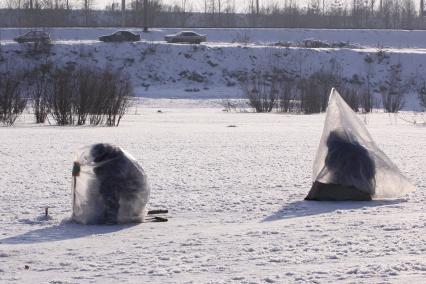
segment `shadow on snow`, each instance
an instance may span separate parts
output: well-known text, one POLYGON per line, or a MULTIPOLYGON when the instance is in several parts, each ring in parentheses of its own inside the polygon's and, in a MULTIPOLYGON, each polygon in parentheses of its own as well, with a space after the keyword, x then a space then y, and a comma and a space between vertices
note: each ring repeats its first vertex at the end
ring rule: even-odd
POLYGON ((376 207, 400 204, 408 201, 404 199, 397 199, 395 200, 384 200, 362 201, 307 201, 303 200, 301 201, 297 201, 284 205, 283 208, 262 220, 262 222, 274 221, 283 219, 287 219, 301 217, 316 215, 333 212, 339 210, 350 210, 366 208, 372 207, 376 207))
POLYGON ((2 239, 0 239, 0 244, 28 244, 58 241, 80 238, 95 235, 108 234, 130 228, 139 224, 108 225, 83 225, 67 221, 60 222, 60 224, 44 228, 34 230, 18 235, 2 239))

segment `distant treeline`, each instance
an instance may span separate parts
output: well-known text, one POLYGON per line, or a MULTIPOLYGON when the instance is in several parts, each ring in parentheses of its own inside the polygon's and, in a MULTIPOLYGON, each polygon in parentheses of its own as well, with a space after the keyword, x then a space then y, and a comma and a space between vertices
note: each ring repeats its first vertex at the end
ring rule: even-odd
POLYGON ((103 10, 92 10, 93 0, 80 1, 74 0, 27 0, 25 1, 10 1, 6 9, 0 9, 0 27, 28 27, 32 26, 49 27, 108 27, 117 26, 140 27, 203 27, 236 28, 258 27, 273 28, 320 28, 353 29, 363 28, 368 29, 426 29, 423 9, 419 5, 418 1, 410 0, 353 0, 352 5, 344 5, 342 0, 333 0, 332 4, 325 6, 323 0, 310 0, 308 7, 300 7, 292 1, 285 1, 286 4, 270 4, 262 7, 260 0, 247 1, 247 7, 236 10, 234 1, 214 0, 207 0, 201 1, 203 9, 195 11, 186 1, 181 1, 181 5, 165 5, 159 0, 137 0, 129 2, 121 1, 120 5, 116 2, 108 6, 103 10), (126 7, 125 12, 121 12, 122 7, 126 7))

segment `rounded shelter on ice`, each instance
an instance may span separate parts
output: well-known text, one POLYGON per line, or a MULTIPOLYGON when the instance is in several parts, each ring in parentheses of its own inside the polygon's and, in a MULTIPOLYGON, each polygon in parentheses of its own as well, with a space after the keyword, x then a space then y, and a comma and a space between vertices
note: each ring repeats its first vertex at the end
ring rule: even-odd
POLYGON ((145 208, 149 198, 150 188, 144 171, 135 159, 128 153, 119 147, 109 144, 95 144, 81 149, 74 164, 73 174, 72 195, 73 200, 72 205, 72 219, 78 223, 87 224, 109 224, 139 222, 144 220, 145 212, 145 208))
POLYGON ((405 178, 396 166, 377 146, 363 123, 346 103, 337 91, 333 88, 330 95, 324 128, 313 166, 313 185, 305 200, 332 201, 345 201, 353 200, 357 201, 370 200, 374 198, 392 198, 399 197, 415 189, 413 185, 405 178))

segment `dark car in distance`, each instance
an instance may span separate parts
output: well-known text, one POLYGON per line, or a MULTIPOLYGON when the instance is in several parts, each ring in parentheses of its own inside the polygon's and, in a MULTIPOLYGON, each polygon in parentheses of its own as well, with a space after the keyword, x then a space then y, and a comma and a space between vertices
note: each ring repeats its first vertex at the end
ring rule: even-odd
POLYGON ((129 42, 140 41, 141 38, 139 34, 136 34, 129 31, 118 31, 110 35, 106 35, 99 37, 99 40, 105 42, 129 42))
POLYGON ((192 31, 183 31, 176 34, 166 35, 165 37, 165 41, 169 43, 190 43, 199 44, 199 43, 207 41, 207 37, 206 35, 202 35, 192 31))
POLYGON ((15 38, 13 40, 19 43, 41 43, 45 44, 50 43, 50 35, 46 32, 42 31, 38 31, 34 30, 35 31, 30 31, 26 33, 15 38))

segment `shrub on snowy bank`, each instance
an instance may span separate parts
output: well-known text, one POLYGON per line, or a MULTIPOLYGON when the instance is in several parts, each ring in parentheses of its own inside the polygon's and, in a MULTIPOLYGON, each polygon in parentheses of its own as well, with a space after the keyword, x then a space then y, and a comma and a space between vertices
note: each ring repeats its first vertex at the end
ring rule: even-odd
POLYGON ((424 108, 426 108, 426 83, 423 83, 421 87, 420 87, 418 91, 418 95, 420 103, 420 105, 424 108))
POLYGON ((87 123, 93 125, 118 126, 130 104, 130 100, 133 95, 133 89, 129 78, 121 71, 107 67, 100 69, 84 66, 76 68, 68 67, 58 67, 48 62, 38 66, 30 71, 22 70, 15 72, 10 71, 10 63, 0 74, 0 125, 11 126, 25 109, 29 100, 34 114, 36 123, 44 123, 50 119, 58 125, 83 125, 87 123))
POLYGON ((34 112, 36 123, 45 123, 47 116, 49 111, 47 103, 47 93, 49 92, 50 84, 50 72, 51 64, 43 64, 34 69, 29 75, 29 85, 32 86, 29 90, 29 96, 31 100, 32 104, 32 108, 34 112))
POLYGON ((403 85, 401 78, 401 64, 391 66, 389 78, 385 83, 380 86, 380 91, 382 98, 382 102, 385 112, 396 113, 402 109, 405 103, 403 95, 404 90, 403 85))
POLYGON ((404 107, 408 93, 417 92, 420 106, 426 107, 426 84, 416 84, 414 77, 402 80, 402 63, 390 65, 386 77, 372 86, 369 70, 365 78, 356 74, 351 78, 341 77, 341 67, 337 64, 331 64, 330 68, 313 72, 309 75, 304 75, 291 73, 287 68, 280 68, 274 67, 269 70, 254 71, 251 75, 242 76, 241 90, 252 108, 257 112, 271 112, 274 108, 279 112, 291 112, 309 114, 324 112, 327 108, 329 91, 334 87, 340 90, 345 101, 355 112, 361 111, 365 113, 373 112, 373 108, 381 108, 388 113, 397 113, 404 107))
POLYGON ((0 124, 4 125, 9 126, 13 125, 19 115, 23 112, 25 108, 27 103, 27 99, 24 95, 19 75, 14 73, 6 72, 0 75, 0 124))
POLYGON ((85 125, 88 121, 90 125, 95 125, 118 126, 130 103, 130 99, 133 95, 133 90, 129 79, 120 71, 107 67, 102 70, 85 66, 82 66, 78 68, 56 67, 50 64, 44 64, 33 70, 31 73, 29 84, 35 118, 37 123, 43 123, 50 117, 54 120, 57 125, 85 125))
POLYGON ((271 79, 267 78, 261 74, 255 74, 249 78, 245 80, 241 84, 242 90, 249 102, 250 106, 254 108, 256 112, 271 112, 276 104, 277 98, 277 82, 275 77, 271 79))
POLYGON ((319 71, 306 78, 289 77, 288 75, 278 74, 256 73, 242 81, 241 86, 243 93, 248 100, 250 106, 257 112, 271 112, 274 108, 279 112, 289 112, 309 114, 324 112, 327 108, 329 91, 334 87, 339 87, 343 94, 346 101, 354 111, 358 112, 360 105, 365 109, 360 98, 361 94, 357 91, 356 86, 352 85, 336 74, 329 72, 323 72, 319 71))

